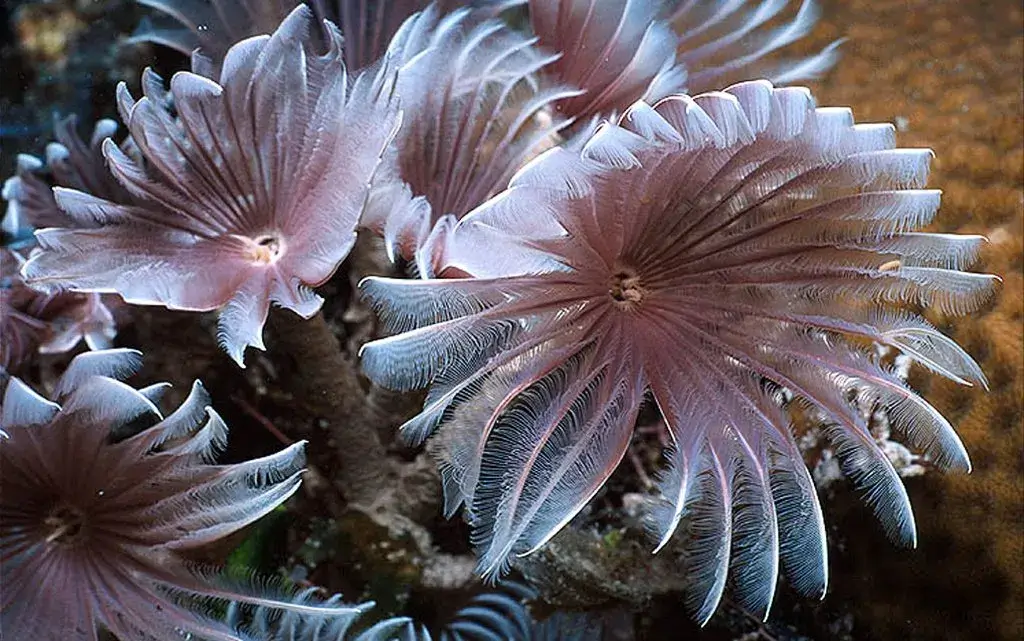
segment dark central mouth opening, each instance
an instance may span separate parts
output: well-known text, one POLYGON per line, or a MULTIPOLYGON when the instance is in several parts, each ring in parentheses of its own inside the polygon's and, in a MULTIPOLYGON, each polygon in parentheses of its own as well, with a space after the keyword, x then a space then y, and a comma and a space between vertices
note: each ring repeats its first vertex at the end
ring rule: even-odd
POLYGON ((255 245, 253 249, 253 258, 260 262, 268 263, 276 260, 282 252, 283 246, 281 240, 276 235, 268 234, 264 234, 252 239, 255 245))
POLYGON ((263 248, 275 253, 279 250, 279 246, 280 244, 276 236, 269 235, 265 235, 256 238, 256 244, 263 248))
POLYGON ((81 535, 85 525, 85 514, 78 508, 67 505, 60 505, 53 509, 44 520, 44 526, 47 531, 46 542, 51 543, 61 543, 65 544, 74 542, 81 535))
POLYGON ((622 269, 613 274, 609 286, 609 294, 617 303, 624 304, 637 304, 641 303, 645 296, 645 291, 639 276, 632 269, 622 269))

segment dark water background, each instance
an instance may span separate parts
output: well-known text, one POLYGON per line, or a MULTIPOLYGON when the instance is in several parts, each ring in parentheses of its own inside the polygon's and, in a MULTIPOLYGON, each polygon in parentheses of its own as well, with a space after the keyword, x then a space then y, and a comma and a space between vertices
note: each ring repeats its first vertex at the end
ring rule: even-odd
MULTIPOLYGON (((848 37, 837 68, 811 86, 820 104, 852 106, 859 122, 896 122, 901 146, 932 147, 937 154, 930 185, 944 190, 943 205, 932 230, 984 234, 992 240, 978 268, 998 274, 1005 280, 1000 296, 989 308, 967 319, 931 318, 979 360, 993 387, 987 394, 920 375, 911 380, 958 427, 976 468, 971 476, 946 476, 936 473, 907 480, 918 520, 920 547, 913 551, 893 549, 858 500, 841 490, 824 504, 832 549, 832 586, 822 605, 780 600, 770 626, 749 626, 749 637, 736 636, 735 627, 719 620, 700 632, 665 604, 651 604, 648 638, 737 639, 829 638, 897 640, 910 639, 1024 639, 1024 411, 1024 353, 1022 300, 1024 261, 1024 14, 1020 0, 977 2, 926 0, 826 0, 822 23, 795 51, 811 53, 838 37, 848 37)), ((0 173, 10 173, 16 152, 42 153, 54 114, 77 113, 84 123, 116 114, 111 106, 115 81, 137 82, 139 68, 150 63, 167 73, 182 61, 171 53, 120 46, 143 12, 125 0, 32 2, 3 0, 0 19, 0 173)))

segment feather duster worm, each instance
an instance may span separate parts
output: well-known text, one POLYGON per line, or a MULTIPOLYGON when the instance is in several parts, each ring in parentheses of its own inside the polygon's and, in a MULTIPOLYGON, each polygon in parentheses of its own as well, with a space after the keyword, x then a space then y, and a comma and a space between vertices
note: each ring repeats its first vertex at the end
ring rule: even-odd
POLYGON ((541 45, 559 54, 559 58, 549 69, 560 81, 583 90, 580 95, 562 101, 557 107, 564 114, 584 122, 598 115, 620 111, 639 99, 656 100, 684 87, 686 70, 675 62, 676 35, 664 20, 658 19, 663 9, 660 0, 529 0, 530 21, 541 45))
POLYGON ((124 639, 252 639, 186 605, 205 600, 224 600, 301 612, 310 617, 354 617, 361 609, 336 605, 285 601, 235 588, 188 565, 182 554, 235 532, 281 504, 298 488, 304 459, 301 442, 271 456, 233 465, 215 465, 212 461, 225 442, 227 430, 198 381, 180 408, 164 417, 154 404, 165 384, 137 390, 119 381, 139 367, 139 353, 129 350, 108 350, 77 356, 54 387, 55 403, 41 397, 16 378, 9 381, 0 408, 0 426, 9 436, 0 447, 0 565, 4 579, 0 615, 5 638, 95 640, 99 626, 124 639))
POLYGON ((436 637, 438 641, 535 641, 539 627, 532 618, 524 602, 537 598, 536 593, 525 585, 514 581, 506 581, 496 588, 477 595, 455 613, 436 637))
MULTIPOLYGON (((132 38, 133 42, 150 42, 170 47, 189 56, 197 49, 218 68, 230 45, 254 35, 272 32, 301 1, 297 0, 211 0, 203 3, 185 0, 136 0, 141 4, 151 7, 160 13, 156 20, 147 20, 141 24, 132 38)), ((381 59, 393 37, 407 18, 431 5, 445 13, 464 5, 486 8, 488 15, 494 15, 508 6, 522 3, 526 0, 478 0, 474 2, 415 0, 311 0, 309 4, 319 18, 326 19, 339 26, 345 37, 344 57, 347 68, 354 70, 362 69, 381 59)))
POLYGON ((384 234, 389 256, 415 260, 421 274, 431 275, 439 264, 450 227, 470 210, 506 186, 513 173, 553 139, 565 123, 551 117, 547 109, 555 100, 573 95, 572 91, 542 83, 536 73, 553 59, 534 50, 533 41, 496 21, 480 21, 475 13, 465 9, 443 17, 438 7, 434 5, 408 20, 392 41, 387 58, 399 68, 397 88, 404 114, 403 123, 375 181, 363 224, 384 234))
POLYGON ((376 382, 401 390, 431 386, 423 411, 401 428, 409 442, 420 442, 442 425, 431 445, 441 459, 448 513, 465 504, 483 575, 496 576, 515 555, 533 552, 561 529, 598 491, 627 451, 640 405, 651 397, 664 418, 672 443, 650 524, 660 550, 678 529, 685 530, 684 563, 693 583, 686 604, 701 623, 714 612, 731 573, 738 603, 752 612, 767 613, 780 569, 806 594, 823 595, 828 570, 822 512, 778 394, 784 388, 821 412, 843 467, 895 541, 914 545, 916 534, 908 496, 894 469, 875 442, 850 397, 886 408, 897 433, 943 468, 970 469, 967 455, 949 422, 871 357, 871 342, 894 347, 934 371, 961 383, 985 383, 981 370, 963 350, 912 311, 918 305, 933 305, 949 313, 966 313, 986 301, 997 277, 961 271, 983 238, 916 232, 939 208, 939 191, 924 189, 931 151, 895 148, 893 126, 855 124, 849 109, 815 108, 809 91, 757 81, 698 96, 673 95, 651 106, 638 101, 614 124, 605 122, 580 150, 552 149, 519 172, 508 189, 466 216, 452 232, 450 264, 475 278, 420 281, 368 278, 361 287, 395 335, 364 346, 363 369, 376 382))
MULTIPOLYGON (((477 595, 455 613, 434 636, 426 627, 407 617, 387 618, 358 634, 351 634, 351 619, 338 618, 325 622, 320 618, 293 611, 283 613, 269 609, 258 609, 247 625, 236 604, 229 609, 227 620, 235 629, 249 629, 254 637, 262 641, 434 641, 553 641, 588 640, 600 637, 601 624, 578 615, 559 614, 542 623, 533 620, 525 603, 537 595, 524 585, 516 582, 505 582, 496 588, 477 595)), ((315 588, 298 595, 300 600, 307 600, 315 588)), ((326 603, 339 603, 339 596, 330 598, 326 603)))
MULTIPOLYGON (((725 86, 732 80, 762 76, 778 83, 810 79, 829 69, 835 63, 838 41, 810 58, 766 63, 768 56, 807 35, 819 17, 814 0, 802 0, 794 13, 792 0, 715 0, 703 3, 686 0, 479 0, 475 2, 412 0, 373 2, 366 0, 315 0, 310 2, 317 14, 339 25, 346 38, 345 59, 350 69, 360 69, 380 59, 405 19, 429 7, 443 15, 465 5, 472 7, 477 18, 495 15, 508 7, 528 3, 530 23, 542 46, 558 56, 548 70, 553 80, 584 91, 558 101, 562 114, 580 121, 621 111, 638 99, 651 102, 678 91, 701 92, 725 86)), ((214 0, 208 4, 165 0, 137 0, 161 12, 167 20, 143 23, 133 40, 167 45, 187 55, 198 49, 218 65, 228 45, 249 36, 273 30, 298 0, 277 0, 267 3, 244 0, 214 0)))
MULTIPOLYGON (((8 205, 2 223, 5 242, 22 253, 0 248, 0 328, 0 368, 16 370, 28 361, 34 352, 57 353, 69 351, 84 339, 90 349, 107 348, 118 330, 112 310, 119 306, 120 300, 113 296, 67 292, 41 293, 26 286, 18 272, 24 262, 21 256, 31 251, 33 229, 52 227, 73 227, 78 224, 58 207, 50 184, 77 189, 111 201, 126 204, 131 202, 131 197, 106 168, 101 150, 102 141, 114 134, 118 126, 112 120, 97 121, 87 144, 76 132, 76 119, 72 116, 58 121, 55 127, 56 142, 47 144, 45 161, 26 154, 18 155, 16 174, 5 181, 2 194, 8 205)), ((127 151, 133 148, 129 140, 121 145, 127 151)))
POLYGON ((171 117, 162 83, 151 71, 143 75, 144 97, 134 102, 123 83, 118 89, 119 107, 144 161, 134 162, 109 140, 103 147, 112 171, 138 202, 128 207, 70 189, 55 189, 58 204, 70 217, 96 229, 48 229, 36 233, 41 250, 25 266, 24 275, 37 287, 120 293, 128 302, 195 311, 220 310, 219 338, 227 353, 241 365, 246 345, 262 348, 262 329, 271 301, 308 318, 318 311, 323 301, 309 289, 327 281, 352 246, 371 176, 398 122, 388 69, 360 74, 350 86, 341 59, 341 34, 326 22, 330 40, 324 53, 314 51, 307 35, 315 23, 308 7, 297 7, 273 35, 250 38, 229 49, 219 83, 185 71, 172 77, 170 92, 178 118, 171 117))
POLYGON ((301 4, 301 0, 135 0, 140 4, 156 10, 157 14, 142 21, 131 38, 131 42, 146 42, 167 46, 189 57, 198 49, 202 56, 214 63, 211 71, 219 72, 220 66, 231 46, 248 38, 274 32, 294 8, 301 4))
POLYGON ((47 333, 47 325, 45 321, 34 316, 29 310, 34 308, 41 294, 26 286, 18 273, 23 261, 19 255, 5 248, 0 248, 0 371, 17 371, 36 351, 47 333))
MULTIPOLYGON (((420 641, 419 629, 410 619, 403 617, 386 619, 360 632, 352 632, 357 616, 338 616, 326 618, 319 614, 312 614, 295 609, 282 612, 278 609, 262 607, 249 612, 236 601, 228 609, 226 621, 231 629, 246 632, 255 641, 420 641)), ((316 596, 317 588, 310 588, 298 594, 294 604, 319 603, 321 608, 334 607, 343 607, 340 595, 335 595, 324 601, 318 601, 316 596)), ((356 614, 361 614, 372 607, 372 602, 360 606, 356 614)))
POLYGON ((415 13, 431 7, 443 15, 464 7, 470 7, 479 18, 494 16, 507 7, 520 4, 526 0, 433 0, 392 0, 385 2, 370 0, 313 0, 312 5, 329 19, 336 20, 346 37, 347 62, 354 68, 360 68, 374 63, 386 52, 392 39, 402 26, 405 20, 415 13))
MULTIPOLYGON (((94 125, 88 144, 76 132, 77 119, 72 116, 59 120, 55 127, 56 142, 49 143, 46 148, 45 161, 26 154, 18 155, 16 174, 5 181, 2 196, 8 202, 3 228, 6 233, 18 237, 26 230, 54 227, 75 227, 78 223, 59 208, 54 198, 48 176, 56 186, 75 189, 115 203, 130 204, 133 198, 114 178, 106 166, 102 150, 102 143, 117 132, 117 124, 111 120, 100 120, 94 125)), ((120 147, 128 153, 133 146, 127 139, 120 147)))
POLYGON ((678 35, 677 62, 687 70, 685 88, 690 95, 719 89, 737 81, 753 78, 767 78, 777 85, 816 78, 835 65, 841 40, 834 42, 815 55, 804 58, 777 60, 774 54, 808 35, 819 18, 820 10, 815 0, 731 0, 708 2, 673 0, 666 19, 678 35))
POLYGON ((19 273, 23 260, 19 253, 0 247, 0 370, 17 371, 30 361, 34 353, 61 353, 69 351, 84 340, 90 349, 103 349, 108 347, 118 331, 112 314, 99 295, 68 292, 42 293, 32 289, 25 284, 19 273))
POLYGON ((542 45, 562 55, 550 69, 564 83, 584 90, 581 95, 561 102, 558 108, 566 115, 582 120, 620 112, 637 100, 653 102, 675 92, 688 90, 691 94, 724 87, 737 74, 742 79, 764 77, 778 83, 811 78, 833 66, 837 42, 812 58, 769 66, 760 62, 765 56, 805 36, 818 18, 813 0, 804 0, 793 20, 781 25, 777 24, 791 0, 717 0, 706 2, 687 0, 529 0, 531 24, 542 45))

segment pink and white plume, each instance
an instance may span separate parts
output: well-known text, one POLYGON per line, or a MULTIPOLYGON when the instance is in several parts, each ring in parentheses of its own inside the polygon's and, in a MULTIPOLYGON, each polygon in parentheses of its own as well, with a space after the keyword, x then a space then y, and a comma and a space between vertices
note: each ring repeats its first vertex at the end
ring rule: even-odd
POLYGON ((639 99, 654 100, 684 88, 686 71, 675 60, 677 36, 661 17, 665 6, 658 0, 529 0, 530 22, 541 46, 560 56, 547 70, 560 81, 581 90, 580 95, 559 102, 559 111, 582 122, 623 109, 639 99))
MULTIPOLYGON (((73 116, 61 119, 55 125, 55 141, 46 145, 45 160, 26 154, 18 155, 16 173, 4 182, 2 197, 8 202, 1 226, 5 242, 18 250, 0 248, 0 368, 15 371, 29 362, 35 353, 60 353, 72 350, 83 339, 91 350, 109 347, 117 332, 117 324, 111 311, 120 305, 119 297, 102 297, 96 293, 40 292, 26 286, 19 272, 24 262, 23 256, 30 255, 34 244, 32 230, 53 227, 74 227, 78 223, 59 208, 54 197, 51 184, 76 189, 121 204, 132 203, 131 197, 106 168, 101 148, 102 142, 116 132, 118 126, 111 120, 100 120, 95 124, 88 143, 76 132, 76 120, 73 116)), ((125 141, 121 147, 129 151, 132 147, 130 141, 125 141)))
MULTIPOLYGON (((217 70, 230 45, 254 35, 273 31, 296 6, 302 4, 301 0, 209 0, 205 2, 182 0, 135 0, 140 4, 150 7, 159 13, 142 22, 132 38, 132 42, 147 42, 168 46, 187 56, 198 49, 201 56, 209 60, 217 70)), ((526 0, 436 0, 309 0, 309 4, 318 18, 329 20, 340 27, 345 36, 344 56, 347 67, 352 70, 361 70, 377 62, 384 54, 392 38, 406 19, 431 5, 445 13, 467 5, 483 10, 492 16, 509 6, 520 4, 526 0)))
POLYGON ((56 383, 51 402, 16 378, 9 379, 0 407, 0 427, 7 435, 0 448, 0 565, 5 582, 0 597, 0 622, 6 639, 96 640, 100 627, 123 639, 171 639, 186 638, 248 641, 254 639, 193 605, 226 602, 329 619, 354 617, 361 610, 333 603, 320 604, 276 598, 259 589, 234 587, 224 576, 198 568, 186 560, 189 552, 239 530, 271 511, 298 490, 304 460, 302 442, 267 457, 227 466, 213 463, 226 441, 227 427, 212 408, 204 386, 196 382, 186 400, 171 414, 164 416, 155 403, 167 385, 159 384, 138 390, 120 381, 140 366, 139 352, 119 349, 79 354, 56 383))
POLYGON ((90 349, 104 349, 110 346, 117 333, 117 326, 110 310, 98 294, 67 292, 42 293, 26 285, 19 272, 24 262, 20 253, 0 247, 0 369, 15 373, 31 362, 36 353, 62 353, 71 351, 83 340, 90 349))
POLYGON ((398 68, 397 90, 403 109, 403 124, 377 175, 363 224, 384 235, 389 256, 415 262, 421 275, 433 275, 443 258, 449 230, 462 216, 505 187, 514 173, 531 158, 554 144, 566 121, 553 116, 550 107, 558 100, 576 93, 545 81, 539 72, 555 58, 537 51, 534 40, 498 21, 483 19, 479 10, 464 9, 445 15, 435 3, 406 22, 391 41, 387 59, 398 68))
POLYGON ((170 82, 173 115, 161 80, 148 70, 143 77, 144 97, 135 102, 122 82, 118 89, 119 108, 143 160, 133 160, 108 139, 103 150, 113 173, 137 202, 127 206, 74 190, 59 188, 54 191, 60 207, 84 229, 46 229, 36 233, 42 251, 31 257, 23 272, 34 287, 120 293, 127 302, 194 311, 219 310, 219 339, 229 355, 241 365, 245 346, 263 347, 262 330, 271 302, 307 318, 318 312, 323 300, 311 290, 328 279, 350 250, 374 170, 397 125, 399 117, 390 74, 385 66, 349 80, 342 61, 340 32, 325 22, 328 41, 320 52, 309 34, 317 26, 308 7, 296 8, 272 36, 256 36, 234 45, 227 53, 218 82, 190 72, 177 72, 170 82))
MULTIPOLYGON (((24 230, 52 227, 73 227, 77 222, 63 212, 56 203, 51 185, 74 189, 120 204, 129 204, 133 201, 130 195, 107 169, 102 149, 103 142, 117 132, 117 123, 108 119, 99 120, 94 125, 88 143, 76 132, 77 120, 74 115, 58 120, 55 126, 55 141, 47 144, 44 160, 25 154, 18 155, 16 173, 5 181, 2 195, 7 204, 3 225, 4 231, 16 237, 24 230)), ((133 146, 129 140, 122 143, 122 150, 129 151, 133 146)))
POLYGON ((722 88, 736 80, 764 77, 778 84, 812 78, 830 69, 836 59, 837 42, 810 58, 772 63, 764 59, 807 35, 819 17, 814 0, 802 0, 794 13, 792 0, 529 0, 530 22, 542 46, 561 55, 549 70, 559 81, 583 91, 580 95, 559 103, 559 111, 584 123, 597 116, 618 114, 639 99, 651 103, 676 92, 687 91, 694 94, 722 88))
POLYGON ((960 315, 984 304, 998 278, 962 271, 984 241, 981 237, 917 232, 937 211, 941 194, 925 187, 931 151, 896 148, 893 126, 855 123, 848 108, 816 108, 808 91, 754 80, 693 98, 676 94, 651 105, 637 101, 616 123, 606 122, 578 149, 553 148, 521 170, 504 191, 466 216, 452 231, 448 264, 473 278, 415 281, 369 277, 361 287, 393 335, 365 345, 361 356, 368 377, 395 390, 430 387, 423 411, 401 428, 406 440, 418 444, 437 431, 430 446, 440 459, 449 514, 464 504, 484 576, 496 576, 516 556, 535 551, 566 525, 602 487, 629 447, 639 407, 650 398, 663 416, 672 443, 649 522, 659 550, 680 530, 684 566, 692 580, 686 604, 701 623, 715 611, 731 573, 736 601, 753 613, 767 613, 780 570, 803 592, 820 596, 826 588, 827 560, 824 523, 815 490, 794 439, 782 389, 819 411, 842 466, 894 540, 913 545, 917 536, 907 492, 850 398, 886 408, 898 435, 941 467, 969 470, 968 456, 949 422, 872 357, 871 342, 895 348, 931 370, 963 384, 984 384, 984 376, 971 357, 914 311, 924 305, 960 315))
POLYGON ((755 78, 765 78, 778 85, 817 78, 833 67, 838 58, 838 48, 842 40, 833 42, 817 53, 806 57, 778 57, 779 53, 810 34, 820 18, 821 11, 818 0, 714 0, 709 2, 688 0, 672 0, 665 3, 670 8, 663 15, 677 35, 677 63, 687 70, 685 89, 691 95, 720 89, 735 82, 755 78))
POLYGON ((150 43, 169 47, 186 56, 191 56, 198 50, 200 56, 211 63, 208 71, 217 74, 230 47, 243 40, 259 35, 273 32, 296 7, 302 4, 301 0, 206 0, 199 2, 188 0, 136 0, 139 4, 153 9, 156 13, 143 18, 130 40, 135 43, 150 43))

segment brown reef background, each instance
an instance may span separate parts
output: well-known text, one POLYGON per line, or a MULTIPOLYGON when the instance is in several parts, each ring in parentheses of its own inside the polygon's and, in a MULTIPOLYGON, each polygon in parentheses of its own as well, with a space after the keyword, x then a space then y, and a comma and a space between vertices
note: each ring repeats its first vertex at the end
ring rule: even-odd
MULTIPOLYGON (((655 602, 638 617, 637 638, 931 640, 985 639, 1024 640, 1024 81, 1024 13, 1020 0, 822 0, 824 17, 812 35, 791 52, 813 53, 840 36, 847 38, 839 65, 822 80, 809 84, 821 105, 851 106, 859 122, 895 122, 901 146, 931 147, 936 153, 930 185, 944 190, 943 205, 931 230, 985 234, 991 241, 975 269, 998 273, 1005 281, 995 302, 970 318, 931 317, 977 359, 991 382, 987 394, 914 371, 910 380, 957 427, 975 463, 972 475, 927 474, 907 480, 918 521, 920 547, 914 551, 893 549, 860 502, 841 487, 824 500, 831 545, 833 575, 829 594, 822 604, 796 603, 784 594, 767 625, 734 623, 735 613, 723 612, 703 632, 689 625, 673 604, 655 602)), ((114 115, 111 100, 116 79, 135 79, 146 63, 168 72, 181 62, 169 54, 119 47, 118 38, 128 34, 142 12, 126 0, 26 2, 6 0, 0 8, 0 170, 8 175, 16 152, 43 153, 53 112, 78 114, 83 122, 114 115)), ((146 352, 146 379, 173 381, 180 392, 196 377, 204 378, 230 426, 238 457, 277 447, 266 426, 298 439, 314 428, 288 410, 288 394, 273 382, 282 365, 271 360, 240 372, 215 348, 209 319, 142 309, 118 341, 146 352)), ((377 566, 372 555, 353 559, 331 548, 308 551, 309 542, 332 538, 338 548, 371 548, 364 538, 388 534, 341 518, 314 522, 307 530, 285 532, 288 563, 302 558, 312 578, 355 599, 373 595, 383 608, 410 609, 408 594, 389 602, 374 574, 392 573, 397 582, 414 581, 392 564, 377 566)), ((352 312, 350 283, 343 276, 329 283, 327 316, 351 338, 366 332, 368 320, 352 312)), ((305 514, 334 510, 319 483, 311 483, 305 514)), ((441 546, 466 535, 457 523, 433 528, 441 546)), ((412 597, 410 605, 428 618, 436 614, 412 597)), ((466 551, 453 543, 452 556, 466 551)))
MULTIPOLYGON (((979 361, 991 384, 990 392, 967 389, 919 373, 910 380, 956 426, 972 458, 974 472, 968 476, 932 474, 907 480, 919 525, 919 549, 895 552, 877 533, 845 537, 851 572, 836 576, 828 599, 856 600, 859 621, 872 639, 1024 639, 1024 341, 1021 334, 1024 323, 1024 112, 1024 14, 1019 0, 964 2, 924 0, 832 0, 824 3, 824 18, 807 50, 834 37, 847 37, 840 63, 823 81, 811 84, 820 104, 853 106, 858 120, 896 122, 900 146, 929 146, 937 153, 929 185, 943 190, 942 206, 931 230, 983 234, 991 241, 976 269, 997 274, 1005 280, 999 296, 986 311, 961 320, 931 317, 979 361)), ((847 518, 851 528, 866 515, 859 512, 847 518)), ((832 527, 843 528, 832 509, 832 527)))

